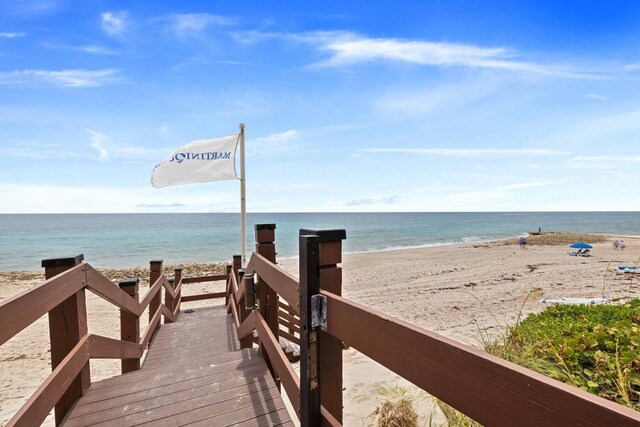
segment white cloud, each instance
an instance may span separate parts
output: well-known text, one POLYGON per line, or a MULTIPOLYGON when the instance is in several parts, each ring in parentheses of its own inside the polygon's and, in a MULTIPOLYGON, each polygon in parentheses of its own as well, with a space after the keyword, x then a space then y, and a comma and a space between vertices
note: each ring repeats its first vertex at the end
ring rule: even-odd
POLYGON ((534 148, 516 149, 500 149, 484 148, 480 149, 466 148, 365 148, 357 151, 365 153, 389 153, 412 154, 417 154, 452 157, 495 157, 518 156, 565 156, 569 154, 565 152, 551 149, 538 149, 534 148))
POLYGON ((606 73, 595 69, 587 70, 569 65, 548 63, 538 63, 525 60, 513 50, 507 47, 486 47, 469 44, 422 40, 412 40, 392 38, 373 38, 346 31, 322 31, 302 33, 265 33, 253 31, 233 34, 237 42, 252 43, 270 39, 282 39, 297 43, 311 44, 320 51, 328 53, 330 57, 314 65, 324 67, 338 67, 365 62, 381 61, 400 62, 425 66, 444 67, 458 66, 471 68, 505 70, 568 78, 606 78, 606 73))
POLYGON ((507 184, 498 186, 496 190, 501 191, 509 191, 525 189, 532 188, 543 187, 553 185, 555 184, 555 182, 547 181, 538 181, 536 182, 531 182, 519 183, 507 184))
POLYGON ((82 155, 74 151, 65 151, 65 147, 59 144, 51 143, 46 143, 30 140, 10 140, 5 139, 0 147, 0 156, 6 156, 36 159, 58 159, 74 157, 82 157, 82 155))
POLYGON ((118 55, 119 53, 115 51, 101 46, 95 45, 90 45, 88 46, 80 46, 76 48, 77 50, 88 53, 98 55, 107 55, 109 56, 118 55))
POLYGON ((117 75, 118 71, 113 69, 93 70, 75 69, 54 71, 56 70, 48 70, 29 69, 21 71, 0 72, 0 84, 38 84, 59 87, 73 87, 77 88, 96 87, 102 86, 109 83, 114 83, 120 81, 117 75))
POLYGON ((614 154, 612 155, 590 155, 576 156, 569 159, 568 165, 572 167, 591 169, 610 170, 614 171, 626 166, 640 164, 640 154, 614 154))
POLYGON ((297 130, 290 129, 284 132, 272 134, 268 135, 268 136, 256 138, 247 142, 247 153, 254 155, 259 153, 262 156, 276 156, 282 154, 294 152, 301 149, 300 134, 297 130))
POLYGON ((606 115, 599 111, 587 117, 583 116, 568 120, 570 125, 544 137, 536 140, 531 144, 549 146, 576 146, 582 149, 587 146, 601 146, 618 147, 619 151, 625 147, 637 147, 637 142, 640 138, 640 110, 629 110, 606 115))
POLYGON ((167 208, 184 207, 185 205, 181 203, 143 203, 145 204, 140 204, 135 207, 144 208, 167 208))
POLYGON ((120 53, 102 46, 97 45, 77 46, 68 45, 60 44, 53 44, 45 42, 41 45, 46 48, 74 51, 82 52, 91 54, 96 55, 101 55, 110 56, 119 55, 120 53))
POLYGON ((140 212, 165 212, 169 209, 174 212, 207 212, 214 206, 220 209, 237 209, 237 193, 235 188, 219 190, 214 192, 205 186, 198 188, 194 186, 185 191, 185 186, 158 190, 145 186, 128 188, 120 186, 115 187, 103 186, 78 186, 35 184, 21 184, 0 182, 0 198, 13 201, 9 204, 3 204, 0 208, 1 213, 117 213, 140 212))
POLYGON ((401 114, 403 118, 421 116, 432 113, 451 114, 451 110, 460 110, 491 95, 499 89, 499 83, 496 79, 484 78, 479 81, 472 80, 459 82, 454 84, 420 87, 413 87, 402 89, 393 89, 373 100, 373 105, 385 118, 390 114, 401 114))
POLYGON ((200 32, 210 25, 225 26, 233 25, 236 21, 232 18, 204 13, 192 13, 188 14, 178 14, 170 15, 166 18, 172 23, 170 25, 172 30, 178 35, 183 36, 192 33, 196 33, 200 32))
POLYGON ((101 24, 103 31, 107 34, 111 36, 120 36, 124 34, 128 31, 127 25, 128 13, 125 11, 121 11, 119 12, 105 12, 101 14, 101 24))
POLYGON ((95 148, 98 152, 100 160, 120 159, 125 160, 144 160, 155 159, 159 161, 165 157, 171 152, 171 148, 161 147, 150 148, 119 143, 114 143, 112 137, 104 133, 88 129, 86 130, 90 135, 91 147, 95 148))
POLYGON ((90 133, 91 146, 97 150, 99 154, 99 159, 105 161, 110 160, 110 156, 108 151, 103 145, 106 140, 107 142, 109 138, 106 134, 90 130, 87 131, 90 133))
POLYGON ((398 203, 399 197, 394 195, 394 196, 371 198, 352 200, 344 204, 347 206, 352 206, 375 205, 387 205, 394 204, 398 203))
POLYGON ((27 34, 23 32, 0 32, 0 38, 18 38, 23 37, 27 34))
POLYGON ((350 34, 346 36, 343 34, 332 40, 322 37, 321 49, 331 53, 332 57, 319 65, 328 66, 341 66, 360 62, 379 61, 393 61, 432 66, 461 66, 475 68, 499 69, 575 78, 596 77, 595 74, 591 75, 574 70, 569 67, 560 65, 539 64, 515 59, 516 55, 508 49, 503 47, 481 47, 473 45, 444 42, 374 38, 366 38, 350 34))

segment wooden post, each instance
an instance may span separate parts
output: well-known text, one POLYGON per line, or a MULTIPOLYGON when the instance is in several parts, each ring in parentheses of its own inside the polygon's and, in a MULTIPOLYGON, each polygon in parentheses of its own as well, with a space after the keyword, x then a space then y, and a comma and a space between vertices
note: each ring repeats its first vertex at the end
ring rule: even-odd
MULTIPOLYGON (((175 268, 174 271, 174 281, 173 285, 175 290, 180 283, 182 279, 182 268, 175 268)), ((180 305, 181 295, 181 288, 177 293, 172 310, 175 310, 176 306, 176 305, 180 305)), ((180 309, 178 309, 177 314, 178 318, 180 313, 180 309)))
MULTIPOLYGON (((343 345, 341 341, 322 331, 319 348, 320 368, 322 374, 320 378, 321 398, 322 405, 331 413, 336 420, 342 423, 343 419, 343 362, 342 357, 343 345)), ((300 235, 315 235, 319 237, 319 272, 321 289, 340 296, 342 288, 342 269, 338 265, 342 260, 342 240, 346 239, 346 231, 342 229, 300 229, 300 235)))
POLYGON ((232 266, 227 264, 226 268, 227 282, 227 286, 225 298, 225 306, 229 306, 230 294, 229 296, 230 288, 230 282, 229 280, 232 273, 232 266))
MULTIPOLYGON (((267 282, 258 276, 259 278, 258 286, 259 290, 258 307, 259 311, 277 340, 279 336, 278 305, 278 296, 276 292, 268 286, 267 282)), ((256 239, 255 251, 272 263, 276 265, 275 234, 276 224, 257 224, 254 226, 255 232, 255 241, 256 239)), ((272 367, 267 354, 261 347, 261 352, 277 384, 279 384, 276 372, 272 367)))
MULTIPOLYGON (((83 288, 57 306, 48 313, 51 351, 52 370, 56 368, 68 354, 88 332, 87 323, 85 292, 83 288)), ((83 396, 90 385, 90 367, 88 362, 70 383, 66 391, 55 406, 55 415, 56 425, 60 425, 67 412, 79 398, 83 396)), ((44 259, 41 264, 45 269, 45 278, 49 279, 81 263, 84 258, 83 253, 76 256, 44 259)))
MULTIPOLYGON (((162 274, 163 268, 163 260, 151 260, 150 263, 150 285, 150 289, 162 274)), ((151 322, 154 315, 159 308, 161 304, 162 288, 151 300, 149 306, 149 322, 151 322)), ((161 325, 159 321, 155 331, 152 332, 151 339, 149 342, 149 347, 150 347, 154 339, 155 334, 161 325)))
MULTIPOLYGON (((165 301, 164 305, 172 312, 173 312, 175 302, 174 299, 169 292, 165 289, 164 288, 165 301)), ((174 289, 175 289, 175 278, 168 278, 169 285, 174 289)), ((173 323, 173 321, 165 316, 164 319, 164 323, 173 323)))
MULTIPOLYGON (((240 323, 241 325, 249 315, 251 310, 247 310, 244 303, 239 303, 237 307, 240 323)), ((254 336, 250 335, 240 340, 240 345, 242 349, 249 348, 253 348, 253 337, 254 336)), ((244 285, 243 280, 245 272, 245 269, 242 268, 238 270, 238 281, 239 289, 243 289, 244 285)))
MULTIPOLYGON (((132 342, 138 344, 140 341, 140 318, 121 309, 120 314, 121 340, 132 342)), ((120 289, 121 289, 137 301, 139 301, 139 277, 120 281, 119 284, 120 289)), ((121 359, 121 370, 122 374, 134 371, 140 369, 140 358, 134 359, 121 359)))
MULTIPOLYGON (((242 268, 242 255, 233 255, 233 273, 236 277, 239 289, 243 288, 242 278, 244 274, 244 270, 242 268)), ((238 306, 235 308, 238 310, 238 314, 240 323, 241 323, 247 318, 251 311, 245 309, 245 304, 238 301, 238 306)), ((250 335, 239 341, 242 349, 253 347, 253 337, 250 335)))
POLYGON ((321 403, 322 381, 320 381, 322 369, 320 362, 321 353, 319 353, 321 340, 325 338, 320 336, 318 329, 312 327, 312 310, 311 297, 318 294, 320 290, 319 263, 319 236, 302 235, 302 229, 299 239, 299 264, 300 286, 299 292, 300 306, 300 411, 300 422, 302 427, 319 427, 321 423, 321 403))
MULTIPOLYGON (((236 279, 236 282, 238 285, 239 288, 241 285, 238 278, 238 272, 241 267, 242 260, 242 256, 240 255, 234 255, 233 258, 232 267, 233 273, 236 279)), ((231 307, 229 304, 227 308, 227 313, 231 313, 232 312, 231 307)))

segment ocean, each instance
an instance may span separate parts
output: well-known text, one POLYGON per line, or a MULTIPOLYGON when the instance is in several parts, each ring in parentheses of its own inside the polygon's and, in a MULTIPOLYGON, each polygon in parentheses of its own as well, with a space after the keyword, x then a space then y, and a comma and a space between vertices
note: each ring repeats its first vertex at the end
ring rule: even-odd
MULTIPOLYGON (((39 270, 42 258, 83 253, 86 261, 97 267, 128 267, 147 264, 150 259, 162 259, 168 264, 185 263, 230 261, 232 256, 240 253, 240 214, 220 213, 203 213, 199 214, 22 214, 0 215, 0 271, 39 270)), ((297 257, 299 228, 346 228, 347 238, 343 247, 346 253, 376 251, 488 241, 522 235, 541 227, 543 231, 567 231, 640 236, 640 212, 525 212, 505 213, 249 213, 247 220, 248 253, 254 246, 253 224, 276 223, 276 249, 280 258, 297 257)))

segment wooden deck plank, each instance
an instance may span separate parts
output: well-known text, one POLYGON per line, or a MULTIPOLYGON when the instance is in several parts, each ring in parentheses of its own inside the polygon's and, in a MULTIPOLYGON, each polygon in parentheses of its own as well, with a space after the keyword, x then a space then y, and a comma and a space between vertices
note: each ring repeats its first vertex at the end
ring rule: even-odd
MULTIPOLYGON (((278 411, 285 408, 283 401, 278 392, 274 392, 276 397, 272 398, 264 398, 257 393, 252 396, 254 400, 249 399, 242 402, 242 407, 232 403, 226 410, 214 404, 185 412, 161 419, 157 419, 148 423, 136 424, 138 426, 174 426, 193 425, 195 424, 207 426, 226 426, 231 425, 256 418, 269 413, 278 411)), ((276 388, 268 390, 278 390, 276 388)))
POLYGON ((205 348, 195 349, 191 351, 181 351, 177 350, 174 352, 145 359, 143 366, 145 370, 159 367, 166 366, 167 360, 171 360, 175 363, 183 363, 190 360, 219 356, 233 351, 236 349, 226 349, 228 348, 219 349, 205 348))
POLYGON ((244 421, 230 425, 237 427, 264 427, 287 426, 294 426, 294 423, 291 421, 290 416, 286 408, 285 408, 244 421))
POLYGON ((150 350, 151 353, 178 347, 184 347, 200 343, 211 343, 213 344, 217 342, 222 343, 226 342, 231 348, 237 348, 237 344, 234 344, 234 339, 236 342, 235 327, 226 325, 225 329, 215 327, 209 328, 203 328, 204 331, 189 329, 182 331, 177 331, 171 334, 158 334, 150 350))
POLYGON ((227 339, 227 333, 217 333, 213 332, 206 337, 199 339, 193 337, 182 339, 177 338, 167 342, 159 344, 156 348, 155 345, 149 350, 148 357, 153 357, 177 351, 189 352, 190 350, 208 348, 223 348, 228 350, 226 351, 234 351, 239 349, 239 345, 237 343, 227 339))
POLYGON ((123 426, 140 425, 167 426, 188 425, 233 425, 262 426, 289 425, 291 420, 264 360, 257 349, 240 349, 233 317, 226 314, 226 307, 219 306, 214 308, 198 309, 192 314, 182 313, 175 323, 162 325, 145 357, 142 369, 133 372, 93 383, 85 395, 78 401, 65 420, 65 427, 113 425, 123 426))
POLYGON ((180 357, 185 358, 191 356, 197 356, 197 351, 206 351, 210 350, 228 353, 233 351, 240 350, 239 346, 218 341, 204 340, 200 342, 192 342, 194 343, 187 342, 180 347, 171 349, 162 349, 158 351, 150 352, 146 355, 145 362, 152 360, 160 360, 168 358, 180 357))
POLYGON ((174 394, 181 396, 187 393, 191 390, 199 389, 203 387, 207 387, 213 392, 236 387, 248 384, 246 376, 250 376, 250 381, 257 382, 261 381, 268 375, 268 371, 260 363, 243 371, 244 376, 239 376, 235 371, 229 371, 217 374, 171 384, 167 386, 140 391, 128 394, 119 395, 111 398, 87 403, 76 407, 73 413, 69 418, 73 418, 95 412, 109 410, 121 406, 134 404, 148 400, 174 394))
POLYGON ((158 348, 166 347, 168 345, 176 344, 182 342, 182 340, 189 340, 198 337, 206 339, 212 336, 212 335, 221 336, 225 334, 233 334, 234 330, 233 325, 223 324, 209 324, 209 325, 190 328, 176 329, 157 334, 154 344, 159 344, 158 348))
POLYGON ((135 425, 141 422, 147 422, 173 415, 181 412, 185 412, 211 405, 216 405, 217 410, 224 410, 224 408, 232 408, 236 405, 247 405, 256 399, 252 395, 257 393, 272 396, 279 395, 273 381, 269 382, 266 378, 262 381, 246 383, 241 386, 220 391, 211 390, 207 387, 191 390, 178 396, 172 395, 166 395, 133 404, 124 405, 110 410, 91 413, 83 416, 69 419, 64 427, 79 427, 106 424, 135 425))
POLYGON ((228 320, 226 316, 219 315, 213 316, 187 317, 185 316, 191 316, 193 315, 181 314, 179 318, 180 322, 168 323, 165 332, 181 329, 194 328, 206 327, 206 325, 221 325, 226 324, 228 320))
MULTIPOLYGON (((112 397, 121 393, 134 393, 179 382, 223 372, 228 371, 236 372, 237 375, 242 375, 243 368, 258 364, 264 361, 258 354, 251 358, 242 358, 219 364, 213 361, 213 357, 194 360, 198 363, 184 364, 181 368, 176 367, 171 371, 167 371, 166 367, 153 368, 147 371, 140 370, 135 373, 140 375, 127 375, 111 378, 109 383, 102 387, 91 387, 81 401, 87 402, 112 397), (121 379, 121 381, 114 380, 116 378, 121 379)), ((233 352, 222 355, 226 358, 236 356, 233 352)))

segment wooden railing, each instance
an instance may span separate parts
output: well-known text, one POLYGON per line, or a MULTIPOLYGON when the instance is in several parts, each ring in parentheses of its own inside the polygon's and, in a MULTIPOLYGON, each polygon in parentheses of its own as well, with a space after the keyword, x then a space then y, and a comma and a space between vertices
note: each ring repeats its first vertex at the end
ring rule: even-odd
POLYGON ((152 342, 164 316, 165 323, 173 322, 178 318, 182 302, 210 298, 221 298, 225 296, 225 292, 183 297, 182 288, 184 284, 228 279, 230 274, 182 279, 182 269, 176 269, 174 279, 170 280, 162 274, 162 261, 151 261, 150 287, 142 299, 138 300, 138 278, 121 281, 118 287, 88 264, 82 263, 83 255, 73 257, 43 260, 46 280, 33 288, 0 302, 0 346, 45 314, 49 314, 49 326, 51 342, 52 372, 27 401, 10 420, 6 426, 40 425, 55 406, 56 425, 60 424, 68 411, 90 386, 89 359, 122 358, 122 373, 139 369, 141 356, 152 342), (88 333, 85 294, 85 288, 119 308, 121 316, 121 340, 88 333), (149 309, 149 324, 143 336, 140 336, 140 317, 149 309), (160 301, 164 288, 165 302, 160 301))
POLYGON ((555 426, 640 426, 640 413, 519 366, 341 297, 341 269, 341 241, 345 236, 344 230, 300 230, 300 280, 257 253, 253 254, 245 271, 230 276, 228 291, 229 309, 234 315, 239 338, 245 340, 255 332, 275 378, 280 380, 303 426, 338 425, 342 422, 342 347, 350 346, 484 425, 555 426), (275 327, 283 337, 280 327, 297 332, 300 344, 300 378, 296 375, 280 346, 265 313, 269 306, 260 287, 256 283, 265 285, 285 302, 278 305, 279 320, 275 327), (312 300, 318 301, 317 296, 323 297, 326 310, 326 327, 311 324, 312 300))
POLYGON ((256 225, 256 251, 243 271, 239 255, 224 275, 182 278, 182 271, 177 268, 173 282, 163 275, 161 261, 151 261, 150 286, 143 298, 138 299, 138 280, 121 281, 119 288, 82 260, 82 256, 44 261, 46 282, 0 303, 0 346, 48 312, 53 372, 9 422, 8 426, 41 424, 55 405, 57 424, 90 385, 89 359, 110 358, 122 359, 122 372, 138 369, 140 359, 160 326, 163 316, 166 323, 177 320, 182 302, 190 298, 182 295, 182 289, 187 283, 226 279, 226 292, 206 294, 206 298, 225 298, 243 348, 251 348, 256 340, 275 379, 285 390, 303 426, 342 425, 342 351, 345 345, 352 347, 484 425, 561 426, 640 426, 640 413, 559 382, 341 297, 342 272, 340 267, 345 230, 300 230, 300 273, 298 279, 277 265, 275 259, 275 224, 256 225), (88 334, 85 295, 85 288, 113 304, 121 311, 121 340, 88 334), (295 372, 278 341, 289 329, 300 342, 300 378, 295 372), (140 318, 148 308, 150 325, 140 337, 140 318), (326 319, 321 316, 323 306, 326 311, 326 319))

